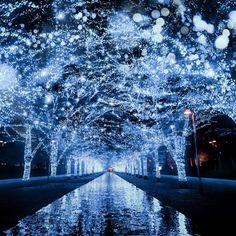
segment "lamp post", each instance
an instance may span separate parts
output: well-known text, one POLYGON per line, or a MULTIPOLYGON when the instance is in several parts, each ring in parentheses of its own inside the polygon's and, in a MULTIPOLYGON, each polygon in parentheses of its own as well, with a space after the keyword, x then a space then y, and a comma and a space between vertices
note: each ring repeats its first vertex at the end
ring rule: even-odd
POLYGON ((202 184, 200 169, 200 159, 198 154, 197 141, 197 136, 196 123, 194 110, 193 112, 191 109, 187 109, 184 111, 184 115, 189 117, 190 116, 192 121, 193 127, 194 140, 195 154, 195 159, 197 162, 197 173, 199 185, 199 191, 201 195, 203 193, 202 184))

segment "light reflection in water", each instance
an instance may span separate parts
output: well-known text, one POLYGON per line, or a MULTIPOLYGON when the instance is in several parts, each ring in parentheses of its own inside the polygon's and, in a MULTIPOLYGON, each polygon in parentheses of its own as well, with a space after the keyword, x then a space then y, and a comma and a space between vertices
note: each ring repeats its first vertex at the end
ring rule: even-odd
POLYGON ((146 193, 112 173, 106 173, 100 177, 66 195, 43 208, 34 214, 23 219, 17 225, 6 232, 7 235, 50 235, 54 236, 59 235, 110 235, 146 235, 151 236, 158 235, 162 236, 192 235, 189 221, 184 215, 173 209, 168 207, 162 206, 158 200, 147 195, 146 193))

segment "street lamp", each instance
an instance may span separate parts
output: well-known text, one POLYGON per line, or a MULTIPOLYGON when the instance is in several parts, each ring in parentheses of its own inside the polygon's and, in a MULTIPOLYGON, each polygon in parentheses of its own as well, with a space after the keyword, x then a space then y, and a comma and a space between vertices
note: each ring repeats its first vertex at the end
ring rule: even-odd
POLYGON ((195 154, 195 158, 197 162, 197 174, 199 182, 199 191, 201 195, 203 193, 201 177, 200 170, 200 159, 198 154, 197 141, 197 134, 196 125, 195 116, 196 116, 194 112, 190 109, 185 109, 184 114, 185 116, 190 117, 191 117, 192 122, 193 126, 194 140, 195 154))

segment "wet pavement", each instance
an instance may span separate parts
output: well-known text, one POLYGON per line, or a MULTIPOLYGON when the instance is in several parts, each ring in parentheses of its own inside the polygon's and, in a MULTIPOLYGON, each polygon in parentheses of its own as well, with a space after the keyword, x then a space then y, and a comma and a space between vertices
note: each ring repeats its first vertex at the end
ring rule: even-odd
POLYGON ((4 232, 8 235, 50 235, 54 236, 59 235, 105 235, 109 236, 116 235, 146 235, 150 236, 154 235, 165 236, 193 235, 190 220, 182 214, 176 210, 162 205, 160 201, 148 195, 143 191, 134 186, 113 173, 106 173, 85 185, 80 187, 36 212, 36 213, 23 219, 14 227, 4 232))

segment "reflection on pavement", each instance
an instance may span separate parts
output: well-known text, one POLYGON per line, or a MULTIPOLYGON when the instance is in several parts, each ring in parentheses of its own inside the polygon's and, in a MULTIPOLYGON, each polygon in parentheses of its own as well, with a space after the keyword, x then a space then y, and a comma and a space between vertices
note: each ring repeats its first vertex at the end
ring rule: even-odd
POLYGON ((66 195, 43 208, 34 214, 23 219, 14 227, 5 232, 8 235, 50 235, 54 236, 59 235, 127 235, 145 235, 152 236, 161 235, 166 236, 192 235, 189 221, 185 216, 174 209, 168 207, 162 206, 158 200, 148 195, 143 191, 119 177, 113 173, 107 173, 66 195))

